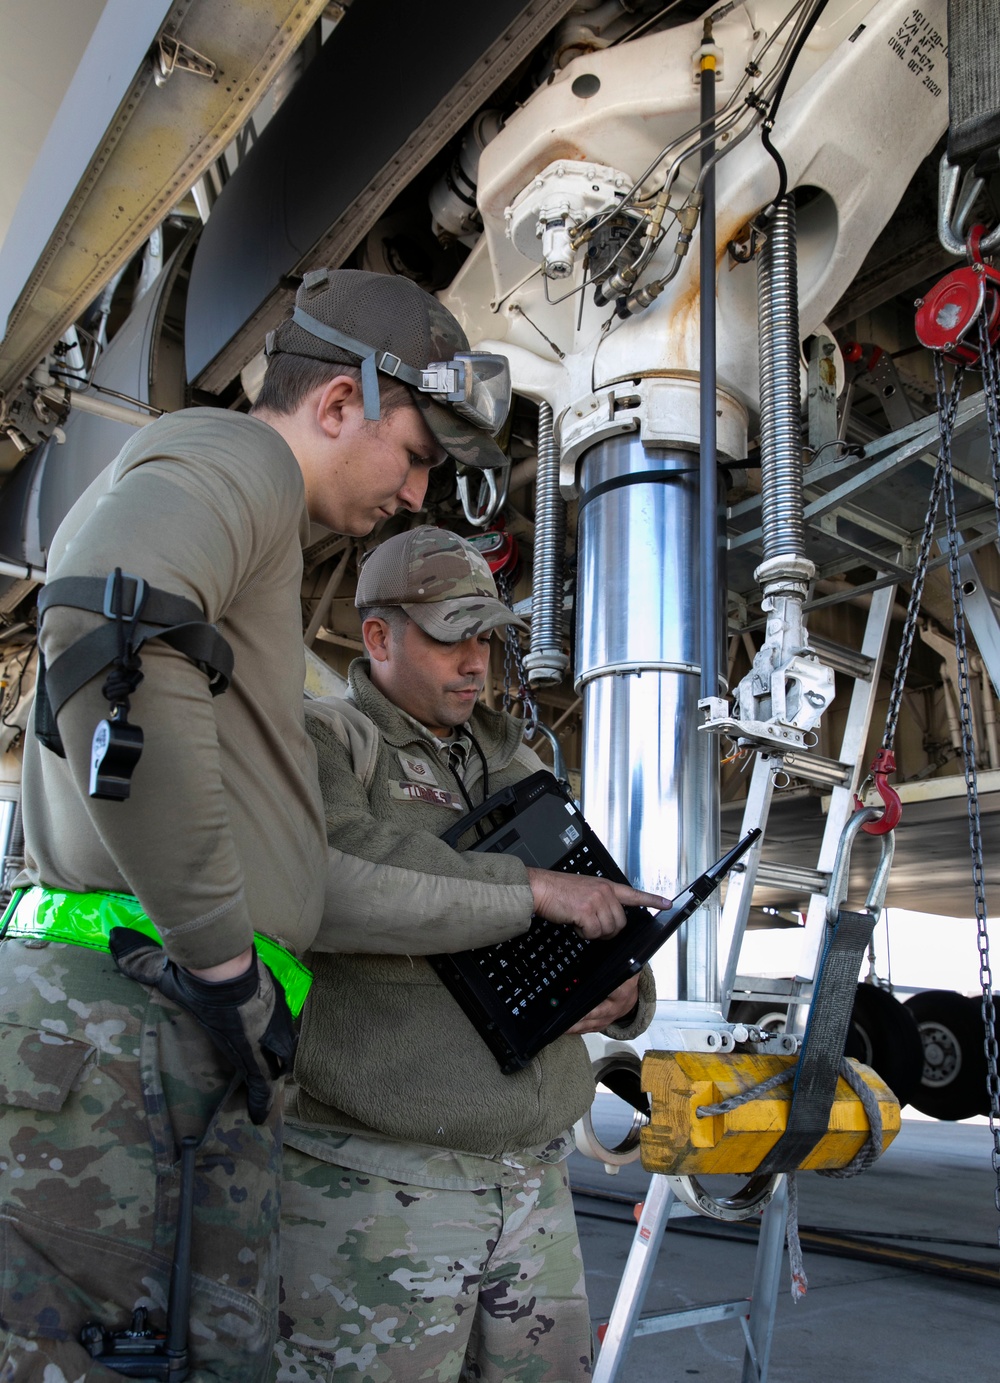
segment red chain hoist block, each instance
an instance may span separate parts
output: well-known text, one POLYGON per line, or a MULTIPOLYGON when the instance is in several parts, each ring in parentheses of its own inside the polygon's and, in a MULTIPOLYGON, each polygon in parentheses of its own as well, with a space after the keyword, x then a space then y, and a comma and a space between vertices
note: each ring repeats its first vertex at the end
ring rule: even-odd
POLYGON ((925 347, 942 353, 945 359, 954 364, 978 365, 980 357, 977 323, 984 317, 991 344, 995 344, 1000 336, 1000 272, 983 262, 980 247, 985 228, 977 224, 970 233, 967 246, 971 263, 948 274, 932 288, 924 299, 918 299, 915 327, 917 337, 925 347))
POLYGON ((479 534, 472 535, 467 539, 486 560, 494 577, 504 574, 512 575, 517 565, 519 556, 518 546, 515 537, 503 527, 501 522, 494 527, 479 534))

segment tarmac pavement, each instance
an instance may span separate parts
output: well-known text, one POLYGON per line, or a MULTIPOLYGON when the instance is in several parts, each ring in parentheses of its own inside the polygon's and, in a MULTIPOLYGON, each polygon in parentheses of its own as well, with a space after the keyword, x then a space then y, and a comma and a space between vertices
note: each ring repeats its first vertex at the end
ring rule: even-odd
MULTIPOLYGON (((767 1383, 993 1383, 1000 1378, 1000 1216, 995 1203, 997 1187, 991 1164, 992 1137, 984 1119, 951 1124, 904 1116, 901 1132, 881 1160, 864 1175, 844 1181, 807 1173, 799 1176, 799 1208, 809 1292, 796 1304, 791 1299, 786 1251, 767 1383), (877 1261, 860 1261, 853 1245, 836 1242, 853 1235, 877 1261), (852 1256, 830 1256, 815 1246, 822 1241, 852 1256)), ((727 1227, 697 1216, 671 1220, 663 1239, 642 1315, 750 1295, 755 1259, 754 1220, 736 1231, 741 1240, 726 1239, 727 1227)), ((635 1230, 630 1202, 641 1200, 650 1179, 636 1162, 610 1177, 599 1164, 575 1153, 570 1164, 594 1324, 608 1319, 635 1230)), ((636 1338, 618 1378, 629 1383, 740 1383, 743 1365, 743 1334, 737 1319, 636 1338)))

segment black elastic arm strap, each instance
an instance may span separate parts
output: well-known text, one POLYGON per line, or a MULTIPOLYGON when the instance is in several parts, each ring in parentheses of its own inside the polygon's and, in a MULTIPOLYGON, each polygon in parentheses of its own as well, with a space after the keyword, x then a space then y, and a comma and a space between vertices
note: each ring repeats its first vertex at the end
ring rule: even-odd
MULTIPOLYGON (((213 697, 226 690, 231 680, 234 663, 231 647, 215 627, 204 620, 202 612, 192 601, 148 586, 141 621, 135 629, 133 646, 136 651, 149 640, 158 637, 204 670, 209 679, 209 688, 213 697)), ((46 671, 45 683, 50 713, 53 720, 67 700, 86 683, 110 665, 118 655, 117 625, 110 622, 89 632, 64 651, 46 671)), ((54 605, 64 605, 103 614, 106 582, 100 578, 62 578, 45 587, 38 603, 40 624, 46 610, 54 605)), ((123 592, 127 600, 134 598, 134 583, 123 592)))
MULTIPOLYGON (((37 605, 40 623, 50 606, 68 606, 112 617, 112 612, 106 608, 108 579, 97 577, 66 577, 54 580, 45 585, 39 594, 37 605)), ((140 612, 142 624, 170 626, 195 622, 204 622, 204 613, 196 604, 186 598, 146 585, 144 602, 140 612)), ((133 577, 123 575, 121 581, 121 595, 124 617, 130 618, 136 593, 136 583, 133 577)))
POLYGON ((858 974, 878 916, 870 911, 854 912, 841 908, 829 935, 819 970, 798 1065, 786 1129, 759 1166, 758 1175, 797 1169, 827 1132, 855 997, 858 974))

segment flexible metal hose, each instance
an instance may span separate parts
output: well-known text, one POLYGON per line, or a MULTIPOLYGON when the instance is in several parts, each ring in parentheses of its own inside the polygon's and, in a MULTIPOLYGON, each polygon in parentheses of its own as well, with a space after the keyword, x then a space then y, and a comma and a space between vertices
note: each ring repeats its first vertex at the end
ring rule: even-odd
POLYGON ((535 524, 535 540, 532 591, 532 617, 529 653, 525 661, 531 685, 552 685, 562 681, 568 662, 563 647, 564 623, 563 599, 566 525, 566 506, 559 489, 559 450, 554 436, 552 407, 543 401, 539 408, 535 524))
POLYGON ((768 229, 768 238, 760 256, 758 272, 758 321, 759 329, 763 555, 765 562, 779 556, 805 556, 802 467, 800 358, 795 207, 790 196, 780 202, 768 229))

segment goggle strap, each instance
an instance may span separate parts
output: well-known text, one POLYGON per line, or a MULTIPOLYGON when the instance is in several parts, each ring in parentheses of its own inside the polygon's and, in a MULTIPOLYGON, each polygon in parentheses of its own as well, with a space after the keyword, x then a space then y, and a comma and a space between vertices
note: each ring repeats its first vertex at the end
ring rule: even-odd
POLYGON ((296 305, 291 319, 310 334, 341 348, 361 359, 362 386, 365 420, 377 422, 380 418, 380 394, 378 380, 379 369, 413 387, 420 388, 422 381, 422 373, 404 364, 393 352, 381 352, 325 324, 296 305))
POLYGON ((365 420, 377 422, 380 418, 380 393, 378 379, 378 374, 374 352, 362 357, 361 367, 364 414, 365 420))

